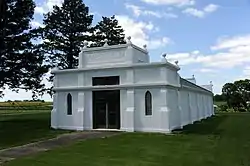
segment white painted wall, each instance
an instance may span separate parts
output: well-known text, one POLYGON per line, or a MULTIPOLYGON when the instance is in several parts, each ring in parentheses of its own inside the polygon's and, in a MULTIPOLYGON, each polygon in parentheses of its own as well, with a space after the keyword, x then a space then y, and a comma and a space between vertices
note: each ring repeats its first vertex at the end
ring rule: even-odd
POLYGON ((144 50, 130 44, 125 45, 113 46, 109 48, 100 48, 86 49, 81 52, 79 59, 79 68, 70 70, 52 71, 55 74, 54 89, 56 93, 54 97, 53 109, 51 113, 51 127, 56 128, 78 130, 89 130, 93 129, 92 98, 92 90, 103 90, 120 89, 120 114, 121 130, 133 132, 134 131, 161 132, 169 132, 174 129, 181 128, 186 125, 208 117, 214 114, 212 93, 196 85, 181 79, 178 73, 179 67, 167 62, 153 63, 149 63, 149 57, 147 51, 144 50), (120 76, 120 85, 108 86, 92 86, 92 77, 103 77, 106 76, 120 76), (152 95, 152 102, 153 112, 151 116, 145 116, 145 95, 146 91, 150 91, 152 95), (69 92, 73 98, 73 115, 67 115, 67 102, 66 97, 69 92))
POLYGON ((58 85, 56 86, 61 87, 73 87, 78 86, 78 77, 77 73, 62 73, 64 74, 59 74, 57 75, 58 85))
POLYGON ((80 111, 82 110, 78 110, 78 92, 74 91, 69 91, 67 92, 58 92, 57 95, 57 113, 56 111, 57 127, 55 128, 69 129, 83 130, 83 112, 80 111), (72 105, 73 107, 72 111, 72 115, 67 115, 67 95, 69 92, 72 96, 72 101, 73 101, 72 105))
MULTIPOLYGON (((160 104, 166 102, 162 100, 164 100, 165 99, 161 96, 163 95, 160 90, 160 88, 149 88, 145 89, 136 89, 135 92, 135 122, 134 127, 135 125, 135 131, 162 131, 165 129, 161 128, 161 120, 159 120, 161 117, 161 107, 163 106, 160 104), (145 94, 148 90, 152 95, 152 115, 145 115, 145 94)), ((169 119, 165 119, 166 122, 169 119)))
POLYGON ((190 115, 189 99, 188 92, 183 90, 181 90, 180 93, 180 104, 182 109, 181 110, 181 126, 184 126, 190 123, 190 117, 191 113, 190 115))

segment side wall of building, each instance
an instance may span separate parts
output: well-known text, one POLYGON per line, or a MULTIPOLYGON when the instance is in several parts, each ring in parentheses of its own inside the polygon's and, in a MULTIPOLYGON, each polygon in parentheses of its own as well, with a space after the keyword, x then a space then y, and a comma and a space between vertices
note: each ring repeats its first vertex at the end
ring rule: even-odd
POLYGON ((202 91, 198 90, 199 88, 195 90, 196 89, 183 88, 183 87, 178 90, 174 90, 168 94, 171 96, 172 100, 176 101, 177 102, 172 102, 170 108, 170 130, 181 128, 186 125, 194 123, 196 121, 198 121, 214 115, 213 102, 213 98, 212 93, 206 91, 202 91))

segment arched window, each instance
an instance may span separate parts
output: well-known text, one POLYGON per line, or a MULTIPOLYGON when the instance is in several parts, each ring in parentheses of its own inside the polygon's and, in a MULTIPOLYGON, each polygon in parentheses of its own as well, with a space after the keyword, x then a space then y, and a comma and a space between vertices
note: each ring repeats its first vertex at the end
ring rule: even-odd
POLYGON ((72 115, 72 97, 70 93, 67 95, 67 115, 72 115))
POLYGON ((148 90, 145 94, 145 115, 148 116, 148 115, 152 115, 152 96, 150 92, 148 90))

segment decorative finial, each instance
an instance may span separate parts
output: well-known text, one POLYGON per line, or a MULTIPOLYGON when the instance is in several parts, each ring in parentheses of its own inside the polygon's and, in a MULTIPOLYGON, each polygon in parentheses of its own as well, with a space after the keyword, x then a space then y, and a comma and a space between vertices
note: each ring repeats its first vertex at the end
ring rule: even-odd
POLYGON ((162 55, 162 62, 167 62, 166 55, 168 54, 165 53, 163 54, 162 55))
POLYGON ((82 48, 87 48, 88 44, 88 41, 84 41, 84 47, 82 48))
POLYGON ((108 39, 104 39, 105 44, 102 46, 108 46, 108 39))
POLYGON ((193 73, 192 78, 195 78, 195 75, 193 73))
POLYGON ((178 63, 179 63, 177 59, 175 62, 175 63, 178 67, 178 63))
POLYGON ((161 57, 166 58, 166 55, 168 54, 165 53, 161 55, 163 56, 161 57))
POLYGON ((148 51, 147 50, 147 45, 145 45, 147 44, 143 45, 144 50, 148 51))
POLYGON ((127 39, 127 44, 132 44, 131 40, 131 36, 128 36, 127 39))
POLYGON ((210 81, 210 85, 214 84, 212 83, 214 82, 210 81))

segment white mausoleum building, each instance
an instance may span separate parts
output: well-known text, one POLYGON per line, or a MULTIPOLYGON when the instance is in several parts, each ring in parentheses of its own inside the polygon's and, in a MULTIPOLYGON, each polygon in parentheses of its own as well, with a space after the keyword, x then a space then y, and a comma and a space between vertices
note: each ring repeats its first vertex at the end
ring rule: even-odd
POLYGON ((57 129, 83 130, 104 129, 115 129, 123 131, 136 131, 159 132, 167 133, 173 130, 214 115, 213 103, 212 84, 204 86, 197 86, 194 78, 188 79, 182 79, 178 73, 180 69, 177 62, 174 64, 168 62, 164 55, 161 62, 151 62, 146 47, 140 48, 132 44, 129 37, 127 44, 112 46, 106 44, 102 47, 94 48, 87 48, 87 42, 79 55, 79 65, 77 69, 57 70, 52 71, 55 77, 54 82, 54 86, 53 109, 51 113, 51 127, 57 129))

